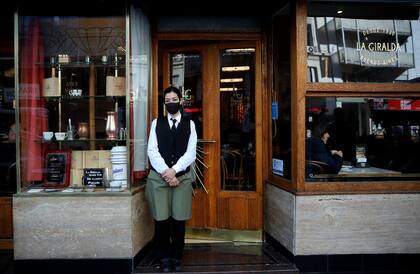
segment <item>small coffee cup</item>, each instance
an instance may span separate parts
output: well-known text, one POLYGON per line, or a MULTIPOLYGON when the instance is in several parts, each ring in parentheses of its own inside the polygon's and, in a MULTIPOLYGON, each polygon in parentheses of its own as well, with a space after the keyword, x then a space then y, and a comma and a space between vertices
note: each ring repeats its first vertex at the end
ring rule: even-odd
POLYGON ((65 132, 55 132, 55 134, 54 134, 56 139, 59 140, 65 140, 65 139, 67 135, 67 133, 65 132))
POLYGON ((73 89, 69 90, 69 95, 72 96, 81 96, 82 94, 82 90, 80 89, 73 89))
POLYGON ((54 135, 54 133, 52 132, 47 131, 49 132, 43 132, 43 139, 48 141, 51 140, 54 135))

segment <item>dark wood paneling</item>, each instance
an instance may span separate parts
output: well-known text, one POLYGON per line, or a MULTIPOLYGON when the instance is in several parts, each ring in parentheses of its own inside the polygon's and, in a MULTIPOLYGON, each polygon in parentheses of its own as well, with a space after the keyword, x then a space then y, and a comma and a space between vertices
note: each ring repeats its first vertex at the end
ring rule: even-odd
POLYGON ((10 197, 0 197, 0 239, 9 239, 13 237, 13 228, 12 223, 13 225, 12 216, 12 198, 10 197))
POLYGON ((234 193, 230 193, 219 196, 218 201, 218 214, 217 218, 218 222, 218 228, 241 230, 257 230, 261 229, 262 225, 262 205, 261 198, 256 195, 238 195, 234 193))
POLYGON ((194 217, 187 222, 187 226, 201 228, 203 228, 207 226, 207 195, 204 191, 200 190, 197 190, 193 198, 192 215, 194 217))
POLYGON ((307 25, 306 12, 306 0, 297 0, 295 7, 296 11, 292 21, 291 42, 291 65, 292 105, 292 175, 293 189, 300 191, 305 189, 304 179, 305 145, 305 101, 306 65, 307 61, 306 54, 307 25))
POLYGON ((0 239, 0 250, 12 250, 14 248, 13 243, 13 239, 0 239))
POLYGON ((307 182, 305 192, 309 192, 313 194, 326 193, 373 193, 377 192, 386 193, 397 193, 420 192, 420 185, 418 181, 410 182, 403 181, 399 182, 398 181, 392 182, 366 182, 343 182, 325 183, 321 183, 307 182))
POLYGON ((420 93, 420 84, 416 83, 306 83, 306 90, 310 92, 335 93, 340 92, 355 92, 384 93, 398 93, 402 92, 407 93, 420 93))

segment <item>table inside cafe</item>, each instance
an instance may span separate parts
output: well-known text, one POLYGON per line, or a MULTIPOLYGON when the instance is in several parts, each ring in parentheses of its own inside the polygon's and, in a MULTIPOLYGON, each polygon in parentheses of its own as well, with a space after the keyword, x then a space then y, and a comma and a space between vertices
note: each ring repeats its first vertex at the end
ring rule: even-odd
POLYGON ((399 177, 403 174, 399 171, 397 171, 380 168, 371 166, 372 167, 361 167, 343 166, 338 174, 318 174, 313 177, 314 178, 324 179, 331 178, 335 178, 366 177, 399 177))

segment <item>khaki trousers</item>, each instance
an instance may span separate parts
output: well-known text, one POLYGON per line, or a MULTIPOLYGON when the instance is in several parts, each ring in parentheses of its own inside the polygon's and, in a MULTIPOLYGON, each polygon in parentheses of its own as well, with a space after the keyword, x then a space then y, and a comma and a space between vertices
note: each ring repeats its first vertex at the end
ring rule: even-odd
POLYGON ((192 214, 192 184, 194 176, 194 173, 191 167, 189 172, 177 178, 179 182, 179 186, 173 187, 169 186, 167 182, 165 182, 157 172, 151 170, 147 179, 146 189, 145 193, 153 218, 158 221, 162 221, 167 219, 170 217, 178 221, 191 219, 192 214))

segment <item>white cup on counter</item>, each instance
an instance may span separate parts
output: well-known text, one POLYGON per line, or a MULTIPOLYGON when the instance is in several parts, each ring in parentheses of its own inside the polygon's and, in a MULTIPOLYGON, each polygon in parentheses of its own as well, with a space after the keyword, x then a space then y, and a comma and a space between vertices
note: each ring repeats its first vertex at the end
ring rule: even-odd
POLYGON ((81 96, 82 94, 82 90, 80 89, 73 89, 69 90, 69 95, 72 96, 81 96))
POLYGON ((51 140, 54 135, 54 133, 49 131, 45 132, 43 132, 43 139, 47 141, 51 140))
POLYGON ((66 136, 67 138, 67 133, 65 132, 55 132, 54 134, 56 139, 59 140, 65 140, 66 136))

